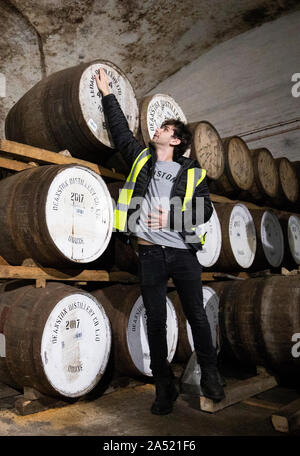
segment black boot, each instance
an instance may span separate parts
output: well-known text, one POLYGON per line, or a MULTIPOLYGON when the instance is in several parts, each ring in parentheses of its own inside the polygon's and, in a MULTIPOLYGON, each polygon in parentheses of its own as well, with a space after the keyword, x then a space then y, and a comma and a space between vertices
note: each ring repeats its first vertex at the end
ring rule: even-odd
POLYGON ((173 403, 177 398, 179 394, 174 383, 173 378, 167 377, 163 378, 155 378, 156 395, 156 399, 151 408, 151 413, 158 415, 165 415, 171 413, 173 409, 173 403))
POLYGON ((207 367, 202 369, 201 374, 201 387, 203 395, 204 396, 211 399, 215 402, 219 402, 225 398, 225 393, 222 384, 223 383, 222 378, 216 367, 211 367, 209 368, 207 367))

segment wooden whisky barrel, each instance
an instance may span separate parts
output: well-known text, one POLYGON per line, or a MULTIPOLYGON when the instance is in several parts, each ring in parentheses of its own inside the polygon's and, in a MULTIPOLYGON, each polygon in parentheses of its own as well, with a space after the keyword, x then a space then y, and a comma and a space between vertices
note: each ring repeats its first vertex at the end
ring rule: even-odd
POLYGON ((0 294, 9 291, 11 291, 24 286, 34 284, 35 282, 34 280, 20 279, 12 279, 14 280, 9 280, 3 281, 0 285, 0 294))
MULTIPOLYGON (((138 274, 138 254, 137 247, 133 248, 132 237, 119 233, 113 233, 114 243, 114 254, 113 252, 115 266, 122 271, 126 271, 134 274, 138 274)), ((124 182, 120 181, 115 181, 107 184, 107 186, 111 196, 116 204, 119 196, 120 191, 124 185, 124 182)))
POLYGON ((197 252, 197 258, 200 264, 205 268, 211 268, 213 269, 218 260, 221 251, 222 243, 222 234, 221 225, 215 208, 212 203, 213 209, 213 213, 209 220, 204 224, 199 225, 196 230, 196 233, 203 236, 206 232, 206 238, 205 243, 202 249, 197 252))
POLYGON ((190 157, 197 160, 199 163, 201 168, 205 169, 207 173, 207 177, 211 179, 218 179, 224 173, 225 159, 225 153, 223 143, 219 134, 214 126, 210 123, 206 121, 200 121, 200 122, 189 123, 189 129, 193 132, 193 136, 190 157))
POLYGON ((101 378, 108 362, 111 345, 111 334, 109 321, 103 308, 96 298, 84 291, 59 283, 52 282, 47 284, 46 288, 36 288, 31 285, 0 293, 0 381, 21 389, 25 386, 32 387, 44 394, 52 396, 79 397, 91 391, 101 378))
POLYGON ((295 212, 300 213, 300 161, 294 161, 296 162, 291 162, 291 164, 297 177, 299 187, 298 198, 298 199, 295 204, 295 212))
POLYGON ((122 155, 120 151, 115 151, 114 153, 109 156, 107 160, 105 160, 104 164, 105 168, 107 168, 113 170, 118 173, 124 174, 127 177, 130 171, 130 167, 128 163, 125 160, 122 155))
POLYGON ((220 253, 218 259, 212 269, 229 272, 250 268, 254 260, 256 251, 256 243, 257 245, 255 225, 250 212, 245 205, 240 203, 236 204, 226 204, 215 203, 215 208, 220 222, 222 234, 222 244, 220 253))
POLYGON ((122 271, 126 271, 136 275, 138 274, 138 251, 134 249, 131 239, 128 236, 116 234, 115 239, 114 251, 115 263, 118 269, 122 271))
POLYGON ((92 262, 101 256, 108 244, 111 236, 113 225, 113 210, 112 201, 104 181, 100 176, 88 168, 76 165, 48 165, 22 171, 12 176, 0 181, 0 221, 1 227, 0 248, 0 254, 9 263, 13 265, 20 265, 25 258, 32 258, 38 263, 45 266, 55 266, 78 263, 79 264, 92 262))
MULTIPOLYGON (((185 123, 187 123, 186 117, 183 111, 176 101, 171 96, 164 94, 156 94, 144 97, 141 103, 140 116, 140 126, 144 142, 147 146, 152 139, 156 129, 161 127, 161 125, 165 120, 172 119, 178 119, 185 123)), ((190 149, 184 153, 184 156, 189 157, 190 153, 190 149)))
MULTIPOLYGON (((113 337, 113 347, 116 370, 120 373, 131 376, 134 375, 141 375, 152 376, 152 372, 150 368, 150 354, 148 342, 146 322, 146 314, 139 286, 133 285, 124 285, 119 284, 97 290, 92 293, 103 307, 109 318, 111 325, 113 337)), ((176 349, 178 337, 178 330, 176 312, 170 299, 167 299, 167 333, 168 355, 168 361, 171 362, 174 356, 176 349)))
MULTIPOLYGON (((229 335, 224 339, 224 320, 227 326, 234 325, 232 318, 232 303, 227 299, 221 299, 222 294, 227 291, 226 290, 228 286, 229 288, 234 281, 232 280, 220 281, 211 281, 208 286, 214 291, 218 299, 218 318, 219 344, 219 351, 220 357, 234 359, 234 355, 231 348, 230 339, 230 331, 228 331, 229 335), (220 307, 222 304, 222 310, 220 307), (221 324, 223 326, 221 329, 221 324)), ((238 280, 244 280, 242 279, 235 279, 238 280)))
POLYGON ((283 261, 283 265, 288 269, 293 269, 297 268, 300 264, 300 218, 299 214, 294 214, 282 211, 278 211, 278 217, 283 231, 285 246, 285 253, 283 261))
POLYGON ((278 218, 274 212, 257 209, 249 209, 254 222, 256 230, 257 244, 256 253, 251 269, 256 270, 263 270, 271 267, 275 268, 279 267, 282 263, 284 255, 284 238, 282 229, 278 218))
POLYGON ((241 364, 262 365, 285 377, 300 379, 300 356, 296 357, 292 354, 295 343, 295 334, 300 334, 300 282, 298 276, 285 276, 275 275, 265 278, 258 278, 239 281, 230 281, 221 294, 219 311, 220 319, 220 329, 222 336, 230 347, 232 356, 241 364))
POLYGON ((217 188, 218 193, 223 195, 232 196, 239 194, 242 191, 248 191, 253 184, 254 178, 254 172, 251 154, 246 143, 238 135, 223 139, 225 154, 225 170, 222 176, 213 182, 217 188))
POLYGON ((102 163, 107 156, 111 154, 111 150, 114 146, 104 117, 101 99, 102 95, 98 91, 94 77, 96 71, 101 67, 105 69, 113 92, 116 96, 127 119, 130 128, 135 135, 138 129, 139 115, 138 106, 132 86, 123 72, 113 63, 98 59, 91 62, 82 64, 54 73, 43 79, 28 91, 10 110, 6 119, 5 128, 6 138, 14 141, 39 147, 53 151, 68 149, 73 156, 95 162, 102 163))
MULTIPOLYGON (((178 342, 175 357, 178 362, 187 362, 195 348, 194 345, 191 327, 184 314, 179 296, 176 290, 167 294, 173 304, 176 312, 178 323, 178 342)), ((213 344, 218 353, 220 349, 219 332, 219 321, 218 316, 219 298, 213 289, 209 286, 203 286, 203 305, 205 309, 208 321, 210 326, 213 344)))
POLYGON ((271 153, 268 149, 264 148, 260 148, 258 149, 250 150, 252 157, 253 166, 254 174, 254 179, 253 184, 250 188, 248 192, 251 198, 255 201, 262 202, 265 204, 273 198, 276 198, 278 194, 279 180, 278 170, 274 159, 271 153))
POLYGON ((273 199, 273 204, 278 207, 282 207, 283 209, 290 208, 294 207, 298 201, 299 195, 299 183, 296 172, 291 162, 285 157, 281 157, 274 160, 277 167, 279 176, 279 193, 277 197, 273 199))

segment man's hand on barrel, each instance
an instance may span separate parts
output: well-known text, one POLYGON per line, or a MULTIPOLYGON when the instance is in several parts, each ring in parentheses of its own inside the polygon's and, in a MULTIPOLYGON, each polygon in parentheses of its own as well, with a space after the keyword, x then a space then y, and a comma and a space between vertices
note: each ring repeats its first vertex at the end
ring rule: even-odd
POLYGON ((167 226, 168 222, 168 217, 169 211, 164 209, 160 206, 156 206, 156 211, 152 211, 152 212, 148 214, 148 218, 147 222, 148 226, 151 230, 155 230, 164 228, 167 226))
POLYGON ((104 97, 105 96, 111 93, 111 92, 107 76, 105 71, 103 68, 99 68, 98 72, 96 72, 94 77, 96 81, 96 82, 99 92, 100 90, 104 97))

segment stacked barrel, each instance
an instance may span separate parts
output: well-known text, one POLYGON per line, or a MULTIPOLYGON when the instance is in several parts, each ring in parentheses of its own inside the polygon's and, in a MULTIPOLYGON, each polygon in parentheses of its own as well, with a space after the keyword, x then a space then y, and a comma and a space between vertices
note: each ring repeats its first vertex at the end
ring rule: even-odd
POLYGON ((296 276, 285 276, 275 275, 270 277, 256 278, 215 283, 210 285, 216 292, 219 298, 219 319, 222 356, 226 359, 230 359, 243 366, 264 366, 269 370, 277 375, 279 379, 289 383, 299 384, 300 376, 300 350, 299 346, 300 334, 300 279, 296 276))
POLYGON ((111 333, 109 321, 102 305, 90 294, 82 290, 60 283, 48 283, 46 288, 36 288, 32 285, 24 285, 20 287, 16 284, 6 291, 0 292, 0 380, 21 390, 24 386, 31 387, 49 396, 69 398, 77 398, 86 394, 92 390, 103 376, 108 362, 111 346, 111 333))
POLYGON ((255 271, 283 266, 293 269, 299 267, 300 231, 300 217, 298 213, 299 190, 298 165, 291 162, 285 157, 275 159, 267 148, 250 149, 242 138, 234 135, 228 138, 222 139, 214 126, 206 121, 189 124, 194 134, 191 154, 207 172, 210 191, 214 194, 214 215, 208 223, 199 227, 199 232, 207 232, 206 245, 198 255, 199 260, 203 266, 215 270, 233 271, 245 269, 255 271), (224 200, 224 196, 236 200, 229 204, 224 200))
MULTIPOLYGON (((152 377, 145 310, 138 286, 120 284, 99 288, 91 293, 60 283, 49 283, 45 289, 22 283, 11 283, 0 287, 0 380, 21 389, 28 385, 48 395, 77 398, 91 391, 101 379, 112 353, 117 372, 123 375, 152 377)), ((285 157, 275 159, 267 148, 250 150, 242 138, 235 135, 222 139, 214 126, 206 120, 189 124, 193 134, 192 147, 184 154, 197 160, 202 168, 206 169, 210 191, 214 196, 214 210, 209 222, 197 227, 197 234, 206 234, 205 247, 196 254, 204 270, 228 272, 270 269, 277 273, 282 265, 292 270, 300 265, 300 245, 299 186, 300 162, 292 163, 285 157)), ((75 164, 66 166, 45 165, 2 178, 0 182, 0 254, 10 265, 21 265, 24 260, 31 258, 42 267, 52 266, 57 268, 94 267, 127 271, 138 275, 138 257, 136 239, 113 235, 113 208, 124 182, 102 178, 89 168, 75 164)), ((139 107, 130 81, 117 66, 107 61, 97 60, 51 74, 39 82, 13 106, 6 119, 6 139, 57 152, 67 149, 73 157, 91 161, 127 175, 130 167, 114 146, 102 108, 101 93, 97 90, 94 74, 101 66, 106 70, 112 91, 116 95, 133 134, 146 147, 164 120, 175 118, 187 123, 187 118, 178 103, 170 95, 160 94, 144 97, 139 107)), ((242 363, 263 364, 280 373, 286 368, 290 375, 299 373, 299 361, 290 357, 293 334, 300 333, 299 310, 299 280, 278 275, 272 278, 209 284, 203 287, 203 300, 215 348, 242 363)), ((173 290, 166 298, 168 359, 186 363, 194 350, 191 327, 182 310, 179 295, 173 290)))
MULTIPOLYGON (((21 281, 2 284, 0 295, 0 380, 21 389, 25 386, 35 387, 38 391, 51 396, 79 397, 91 391, 103 376, 111 351, 111 329, 109 320, 103 307, 96 298, 89 293, 62 283, 48 283, 46 288, 36 288, 21 281)), ((1 224, 0 255, 10 265, 21 266, 28 257, 40 267, 54 267, 62 271, 83 268, 107 267, 111 263, 113 220, 113 202, 105 180, 88 167, 75 164, 69 165, 43 165, 14 174, 2 173, 0 183, 0 220, 1 224)), ((6 139, 55 152, 67 149, 73 157, 103 164, 114 148, 102 109, 101 95, 97 89, 94 75, 100 66, 106 70, 112 90, 118 99, 133 133, 138 133, 139 110, 132 86, 121 70, 110 62, 99 60, 53 73, 38 83, 13 106, 6 119, 6 139)))

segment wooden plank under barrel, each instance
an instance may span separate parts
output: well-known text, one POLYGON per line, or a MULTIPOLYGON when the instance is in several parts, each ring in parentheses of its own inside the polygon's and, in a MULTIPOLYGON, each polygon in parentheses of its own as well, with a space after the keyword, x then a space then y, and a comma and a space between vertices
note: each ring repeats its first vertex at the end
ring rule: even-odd
POLYGON ((111 88, 119 102, 133 134, 137 134, 139 118, 139 111, 134 91, 126 75, 113 63, 98 59, 91 62, 82 64, 59 71, 43 79, 33 87, 12 107, 7 116, 5 126, 5 133, 7 139, 53 151, 60 151, 66 149, 75 157, 102 164, 107 157, 111 155, 114 146, 105 119, 101 100, 102 96, 98 90, 94 76, 101 66, 106 70, 111 88))

